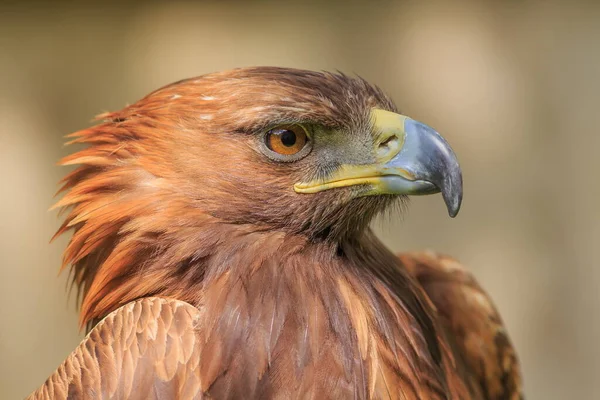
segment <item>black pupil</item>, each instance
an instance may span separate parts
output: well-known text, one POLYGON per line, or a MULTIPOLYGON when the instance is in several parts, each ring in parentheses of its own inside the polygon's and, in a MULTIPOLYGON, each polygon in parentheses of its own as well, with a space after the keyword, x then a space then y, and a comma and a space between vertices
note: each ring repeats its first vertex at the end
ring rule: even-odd
POLYGON ((284 146, 289 147, 290 147, 296 144, 296 135, 293 131, 289 130, 282 130, 280 134, 281 142, 284 146))

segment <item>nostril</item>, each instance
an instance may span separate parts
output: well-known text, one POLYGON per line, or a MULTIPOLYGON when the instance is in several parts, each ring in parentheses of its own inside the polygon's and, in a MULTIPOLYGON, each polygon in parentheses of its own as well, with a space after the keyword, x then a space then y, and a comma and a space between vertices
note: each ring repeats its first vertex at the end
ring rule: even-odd
POLYGON ((398 139, 395 135, 391 135, 383 141, 380 145, 380 147, 388 147, 388 145, 392 142, 397 141, 398 139))
POLYGON ((381 141, 378 147, 377 153, 379 157, 386 157, 391 153, 395 153, 399 150, 400 142, 399 138, 395 135, 391 135, 382 141, 381 141))

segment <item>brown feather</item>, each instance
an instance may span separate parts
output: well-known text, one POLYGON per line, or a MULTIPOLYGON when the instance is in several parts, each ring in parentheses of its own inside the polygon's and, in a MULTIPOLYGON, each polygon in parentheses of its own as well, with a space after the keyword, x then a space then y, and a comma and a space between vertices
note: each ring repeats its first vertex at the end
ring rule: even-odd
POLYGON ((403 264, 420 283, 435 306, 437 313, 448 335, 456 355, 464 364, 463 376, 477 398, 492 399, 522 399, 523 395, 520 368, 516 355, 499 314, 489 297, 467 270, 454 259, 429 252, 422 253, 406 253, 399 256, 403 264))
POLYGON ((198 375, 189 373, 197 368, 198 359, 196 355, 200 348, 196 331, 200 312, 197 308, 179 301, 154 298, 146 298, 127 305, 110 314, 101 322, 90 333, 48 380, 27 399, 48 399, 57 400, 71 398, 83 399, 92 398, 123 398, 132 399, 174 398, 199 399, 204 397, 201 391, 198 375), (169 347, 171 356, 178 361, 173 363, 167 356, 156 351, 159 343, 169 347), (167 368, 172 368, 171 374, 167 376, 161 373, 167 368), (177 396, 185 391, 185 397, 177 396), (164 396, 155 396, 159 392, 164 396), (191 342, 184 346, 185 341, 191 342))

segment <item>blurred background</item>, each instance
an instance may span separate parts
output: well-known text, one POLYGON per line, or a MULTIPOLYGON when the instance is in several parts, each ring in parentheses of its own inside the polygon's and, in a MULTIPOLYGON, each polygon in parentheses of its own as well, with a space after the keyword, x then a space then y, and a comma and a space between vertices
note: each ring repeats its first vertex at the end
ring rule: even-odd
POLYGON ((0 399, 22 398, 41 384, 80 341, 74 295, 69 298, 66 289, 67 274, 57 275, 66 238, 47 244, 60 222, 55 213, 47 211, 65 170, 54 163, 73 149, 63 147, 63 135, 89 126, 92 116, 105 111, 119 109, 161 86, 183 78, 240 66, 272 65, 356 73, 387 90, 403 112, 438 129, 454 147, 463 167, 465 189, 463 208, 457 219, 449 219, 440 196, 416 198, 406 215, 374 223, 380 237, 395 250, 432 248, 455 256, 465 263, 491 294, 504 319, 522 362, 528 399, 600 399, 600 155, 600 2, 546 0, 491 2, 354 2, 334 3, 234 2, 106 3, 95 7, 79 1, 0 3, 0 213, 0 399))

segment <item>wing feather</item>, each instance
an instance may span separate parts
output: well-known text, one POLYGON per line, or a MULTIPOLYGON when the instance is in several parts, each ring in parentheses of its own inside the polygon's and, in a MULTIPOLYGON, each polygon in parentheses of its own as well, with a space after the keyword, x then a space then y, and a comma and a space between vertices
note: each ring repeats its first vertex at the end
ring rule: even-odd
POLYGON ((203 398, 198 371, 200 345, 197 332, 200 310, 187 303, 176 300, 155 297, 151 297, 128 303, 110 314, 94 327, 87 336, 40 388, 29 396, 30 400, 75 398, 79 399, 104 398, 151 399, 158 395, 173 398, 198 399, 203 398))
POLYGON ((515 350, 510 341, 502 320, 491 299, 474 278, 460 263, 449 257, 430 252, 404 253, 399 255, 402 264, 418 281, 434 305, 444 327, 455 357, 461 361, 465 368, 465 378, 475 398, 512 400, 523 399, 520 367, 515 350))

